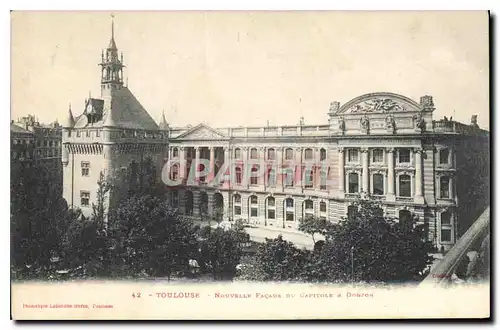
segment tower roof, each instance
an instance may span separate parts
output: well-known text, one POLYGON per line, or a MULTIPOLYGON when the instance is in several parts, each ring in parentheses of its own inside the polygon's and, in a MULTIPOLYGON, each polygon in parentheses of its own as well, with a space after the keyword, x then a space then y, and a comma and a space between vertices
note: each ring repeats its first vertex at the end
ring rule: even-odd
POLYGON ((163 111, 161 120, 159 126, 160 130, 168 130, 169 128, 169 126, 166 120, 165 114, 164 111, 163 111))
POLYGON ((68 115, 65 122, 63 123, 63 127, 71 128, 72 127, 75 125, 75 121, 73 116, 71 108, 71 104, 69 104, 68 115))
POLYGON ((108 49, 117 49, 117 47, 114 38, 114 16, 113 14, 111 15, 112 19, 111 32, 111 38, 108 47, 108 49))

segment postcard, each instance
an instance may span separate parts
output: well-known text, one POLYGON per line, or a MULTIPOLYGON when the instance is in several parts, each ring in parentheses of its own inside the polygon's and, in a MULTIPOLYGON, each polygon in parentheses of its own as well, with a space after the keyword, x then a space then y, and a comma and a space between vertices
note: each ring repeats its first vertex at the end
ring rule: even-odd
POLYGON ((480 11, 12 11, 11 16, 11 251, 11 318, 15 320, 243 320, 490 318, 490 253, 489 12, 480 11))

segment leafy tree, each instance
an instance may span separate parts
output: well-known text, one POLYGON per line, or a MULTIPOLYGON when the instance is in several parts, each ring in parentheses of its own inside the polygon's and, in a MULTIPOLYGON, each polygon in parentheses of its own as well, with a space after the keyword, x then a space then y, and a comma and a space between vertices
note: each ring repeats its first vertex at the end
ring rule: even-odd
POLYGON ((200 246, 200 260, 203 264, 204 268, 210 272, 215 280, 232 280, 236 275, 236 266, 239 264, 242 253, 241 243, 243 242, 244 237, 241 232, 231 229, 226 230, 220 227, 214 228, 207 226, 201 229, 200 235, 201 239, 200 246))
POLYGON ((328 229, 328 222, 326 219, 322 219, 318 217, 312 216, 314 217, 306 217, 299 220, 298 230, 310 235, 312 239, 314 244, 316 243, 314 235, 317 234, 324 234, 328 229))
POLYGON ((294 244, 283 239, 281 235, 274 239, 266 239, 265 243, 260 245, 257 250, 255 257, 242 267, 240 279, 258 281, 297 281, 301 279, 303 268, 306 263, 309 253, 294 246, 294 244))
POLYGON ((11 162, 10 196, 11 244, 11 268, 15 277, 38 277, 45 276, 52 266, 51 258, 59 254, 61 233, 66 224, 68 207, 66 202, 62 197, 58 188, 48 180, 48 169, 42 165, 30 162, 11 162))
POLYGON ((91 219, 97 224, 99 231, 105 231, 106 211, 107 206, 106 203, 108 194, 112 187, 112 183, 108 180, 107 180, 104 175, 101 171, 99 179, 97 183, 98 187, 96 195, 96 204, 92 203, 92 214, 91 219))
POLYGON ((422 241, 421 227, 415 228, 410 228, 406 225, 384 217, 382 210, 377 202, 366 200, 360 200, 355 203, 357 210, 332 228, 328 234, 318 260, 316 260, 315 279, 322 281, 382 281, 387 282, 417 280, 433 260, 429 254, 432 248, 431 243, 422 241))
POLYGON ((147 195, 142 196, 133 196, 119 205, 114 211, 109 214, 108 228, 109 234, 119 242, 119 248, 123 253, 123 262, 129 266, 129 270, 135 274, 144 273, 155 276, 166 276, 170 279, 174 272, 187 270, 189 259, 196 255, 197 243, 192 223, 178 214, 177 210, 170 207, 160 198, 147 195))

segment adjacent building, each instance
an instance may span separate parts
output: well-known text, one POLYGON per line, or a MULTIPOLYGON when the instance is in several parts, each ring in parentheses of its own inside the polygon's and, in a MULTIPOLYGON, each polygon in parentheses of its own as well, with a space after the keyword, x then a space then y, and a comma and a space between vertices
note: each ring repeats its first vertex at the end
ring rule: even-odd
POLYGON ((102 52, 100 65, 101 75, 101 92, 99 97, 90 97, 85 100, 84 107, 80 109, 69 108, 67 118, 63 124, 62 135, 62 160, 64 177, 63 196, 71 207, 80 208, 85 216, 91 216, 92 204, 96 202, 98 183, 101 179, 110 180, 116 185, 106 196, 106 207, 111 208, 124 197, 124 193, 141 179, 141 170, 147 165, 155 172, 154 177, 159 178, 167 153, 167 135, 165 119, 158 125, 124 83, 123 76, 123 54, 119 55, 114 36, 113 24, 111 38, 106 50, 102 52), (73 110, 78 110, 78 115, 73 117, 73 110))
POLYGON ((62 186, 61 147, 61 127, 57 121, 50 124, 41 124, 33 115, 29 115, 11 122, 11 162, 12 166, 24 164, 36 164, 38 169, 41 170, 40 175, 54 186, 62 186))

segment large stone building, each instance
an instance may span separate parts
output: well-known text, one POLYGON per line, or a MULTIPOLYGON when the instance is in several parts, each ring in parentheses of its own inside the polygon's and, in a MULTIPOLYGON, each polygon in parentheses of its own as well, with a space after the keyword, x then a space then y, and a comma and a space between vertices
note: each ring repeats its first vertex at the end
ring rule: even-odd
POLYGON ((11 162, 12 166, 24 164, 36 164, 41 176, 53 186, 61 187, 62 183, 61 148, 61 126, 56 122, 49 124, 42 124, 32 115, 28 115, 11 122, 11 162))
MULTIPOLYGON (((310 125, 280 126, 214 128, 202 124, 192 127, 170 128, 163 115, 160 125, 156 124, 123 82, 123 57, 119 58, 113 32, 110 43, 102 56, 101 71, 101 94, 99 98, 88 97, 79 116, 73 117, 71 108, 63 129, 62 161, 64 170, 64 196, 71 206, 81 208, 87 216, 96 197, 97 183, 102 172, 107 178, 126 172, 130 181, 135 168, 147 159, 154 164, 156 177, 162 178, 167 190, 166 200, 187 216, 201 220, 208 216, 231 221, 238 219, 263 227, 271 227, 277 230, 296 230, 300 219, 313 216, 336 222, 352 211, 352 203, 359 197, 379 200, 386 215, 407 222, 411 221, 425 228, 425 238, 441 249, 449 249, 466 226, 489 202, 489 134, 478 127, 474 115, 469 125, 445 119, 433 121, 434 102, 432 96, 422 96, 419 103, 404 96, 391 93, 376 93, 363 95, 343 104, 332 102, 324 124, 310 125)), ((123 196, 117 193, 110 197, 110 207, 123 196)))
POLYGON ((481 211, 489 201, 488 189, 489 175, 489 134, 478 127, 474 115, 470 125, 447 120, 433 121, 434 102, 432 96, 422 96, 419 103, 401 95, 390 93, 373 93, 360 96, 342 105, 338 102, 332 102, 325 125, 310 125, 282 126, 212 128, 202 124, 188 128, 171 128, 169 143, 169 177, 163 180, 170 185, 170 199, 182 212, 195 218, 203 218, 205 213, 231 220, 240 219, 256 225, 292 230, 296 228, 300 219, 311 216, 338 221, 352 210, 350 205, 356 198, 369 198, 379 200, 386 215, 425 226, 425 238, 433 242, 437 248, 448 250, 463 230, 457 223, 467 221, 481 211))
MULTIPOLYGON (((100 66, 101 70, 101 93, 99 98, 88 97, 78 116, 73 117, 71 105, 62 132, 62 160, 64 177, 63 196, 71 207, 80 208, 85 216, 91 215, 93 203, 96 203, 98 184, 101 178, 109 179, 115 184, 125 184, 122 179, 128 179, 127 186, 135 184, 140 180, 140 170, 148 164, 156 173, 158 179, 167 153, 167 136, 165 119, 158 125, 123 82, 123 53, 120 57, 114 38, 114 28, 112 24, 112 35, 107 49, 102 53, 100 66)), ((118 186, 107 195, 106 207, 113 207, 122 197, 126 187, 118 186)))

